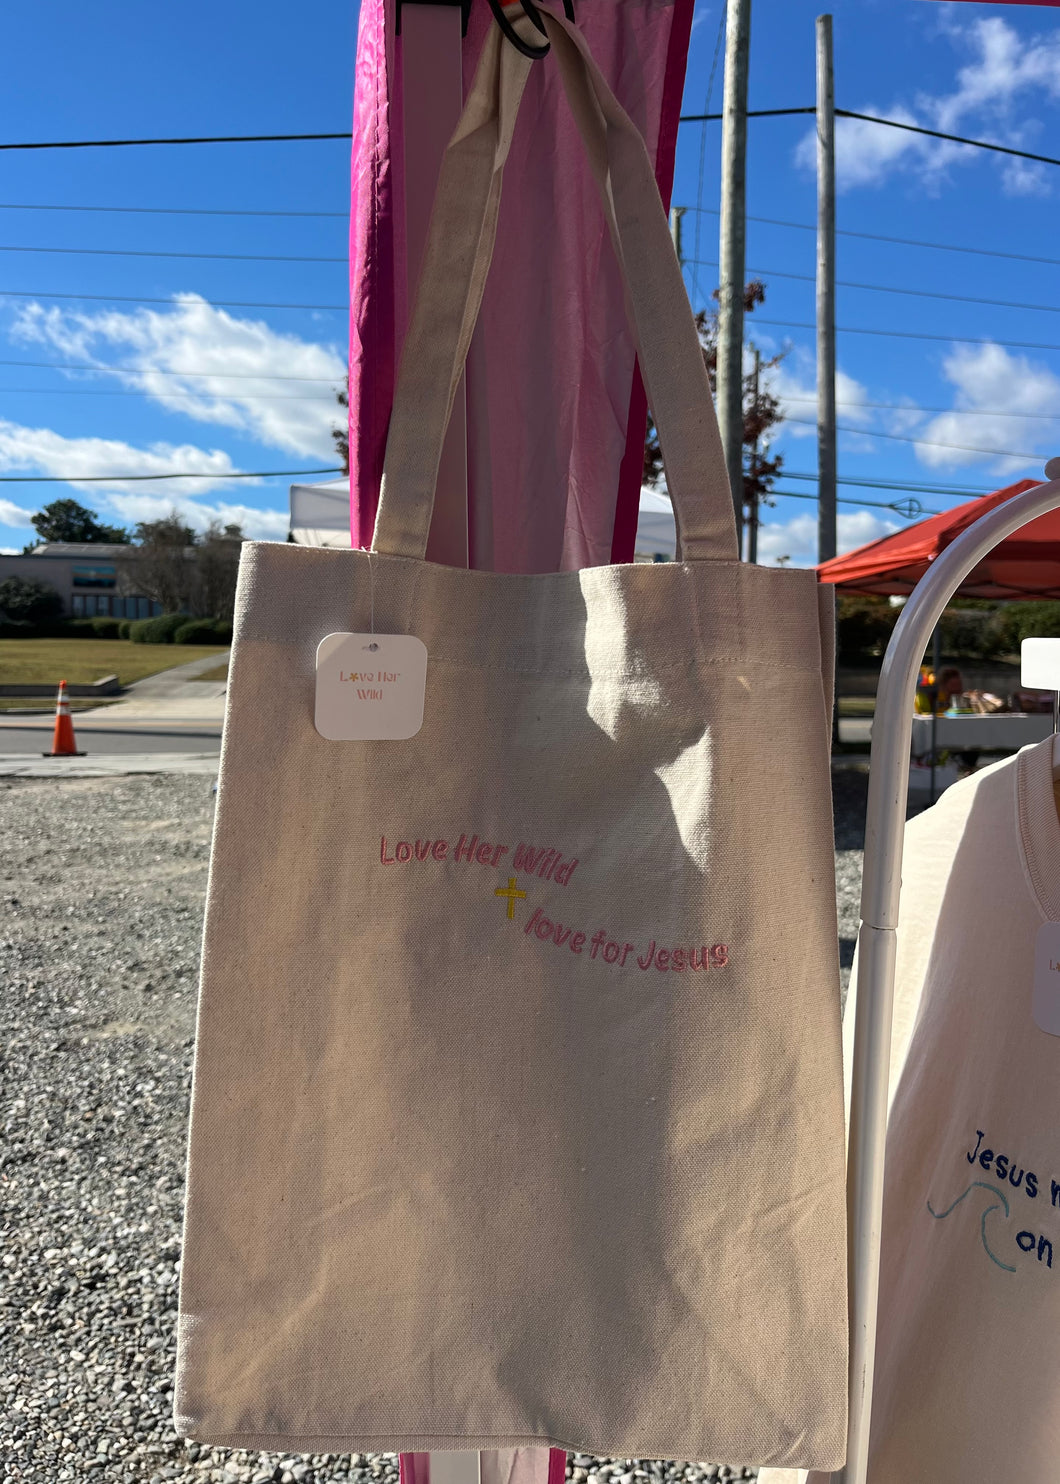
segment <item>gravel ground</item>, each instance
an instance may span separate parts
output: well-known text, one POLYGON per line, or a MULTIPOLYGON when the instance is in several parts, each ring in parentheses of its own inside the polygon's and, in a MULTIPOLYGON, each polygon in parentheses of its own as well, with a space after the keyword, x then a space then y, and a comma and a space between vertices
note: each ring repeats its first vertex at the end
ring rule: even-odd
MULTIPOLYGON (((0 960, 5 988, 2 1011, 7 1057, 3 1087, 4 1142, 0 1150, 0 1221, 3 1282, 0 1293, 0 1477, 51 1484, 52 1480, 155 1481, 354 1481, 359 1484, 396 1484, 397 1455, 295 1456, 201 1448, 175 1438, 170 1421, 187 1099, 190 1081, 198 952, 212 813, 209 779, 157 775, 112 779, 0 782, 0 828, 6 846, 0 868, 0 960)), ((837 864, 843 961, 849 967, 856 927, 865 776, 849 772, 836 777, 837 864)), ((573 1455, 567 1475, 590 1484, 706 1484, 707 1480, 754 1478, 750 1470, 573 1455)))

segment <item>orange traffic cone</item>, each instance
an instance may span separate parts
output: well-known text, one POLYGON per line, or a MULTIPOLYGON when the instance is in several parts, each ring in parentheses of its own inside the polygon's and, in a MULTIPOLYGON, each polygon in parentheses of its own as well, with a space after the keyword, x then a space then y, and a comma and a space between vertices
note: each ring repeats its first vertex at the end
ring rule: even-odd
POLYGON ((48 757, 73 757, 86 755, 77 750, 75 737, 66 689, 67 683, 65 679, 60 681, 57 697, 55 722, 52 751, 42 755, 48 757))

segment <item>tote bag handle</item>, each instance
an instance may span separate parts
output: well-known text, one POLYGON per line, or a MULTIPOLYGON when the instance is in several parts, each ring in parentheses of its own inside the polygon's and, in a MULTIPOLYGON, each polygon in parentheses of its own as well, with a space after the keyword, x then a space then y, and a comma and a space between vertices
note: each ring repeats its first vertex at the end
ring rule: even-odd
MULTIPOLYGON (((643 377, 660 438, 677 528, 679 557, 683 560, 739 560, 732 500, 702 351, 647 149, 639 130, 619 104, 575 27, 542 5, 539 9, 600 192, 627 294, 643 377)), ((444 437, 480 307, 495 240, 503 172, 524 87, 533 62, 517 51, 494 25, 490 30, 469 97, 443 159, 415 304, 397 379, 372 550, 421 560, 425 556, 444 437)))

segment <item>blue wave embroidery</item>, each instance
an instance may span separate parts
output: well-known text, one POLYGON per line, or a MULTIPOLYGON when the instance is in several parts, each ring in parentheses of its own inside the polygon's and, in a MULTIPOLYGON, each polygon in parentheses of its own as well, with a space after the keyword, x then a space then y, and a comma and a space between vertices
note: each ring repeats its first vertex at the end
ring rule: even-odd
MULTIPOLYGON (((1007 1219, 1010 1213, 1008 1200, 1004 1193, 995 1186, 986 1182, 975 1181, 944 1211, 939 1212, 934 1210, 929 1199, 927 1205, 930 1215, 939 1220, 946 1218, 975 1188, 982 1188, 997 1196, 1007 1219)), ((991 1251, 986 1232, 986 1220, 988 1215, 999 1207, 995 1203, 984 1208, 981 1219, 981 1235, 983 1247, 991 1261, 1007 1272, 1016 1273, 1016 1268, 1003 1262, 991 1251)))

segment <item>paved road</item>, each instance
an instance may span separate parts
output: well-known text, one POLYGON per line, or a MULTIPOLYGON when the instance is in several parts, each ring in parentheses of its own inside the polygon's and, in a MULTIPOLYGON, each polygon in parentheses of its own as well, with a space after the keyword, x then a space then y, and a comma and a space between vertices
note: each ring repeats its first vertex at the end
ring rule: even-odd
POLYGON ((844 743, 856 743, 867 742, 871 741, 872 717, 840 717, 839 722, 839 740, 844 743))
MULTIPOLYGON (((75 733, 79 750, 91 756, 96 753, 116 754, 143 753, 220 753, 221 725, 202 721, 176 721, 164 718, 154 723, 145 718, 141 721, 90 722, 86 713, 74 715, 75 733)), ((54 725, 52 717, 31 718, 23 716, 0 721, 0 754, 29 754, 50 751, 54 725)))

